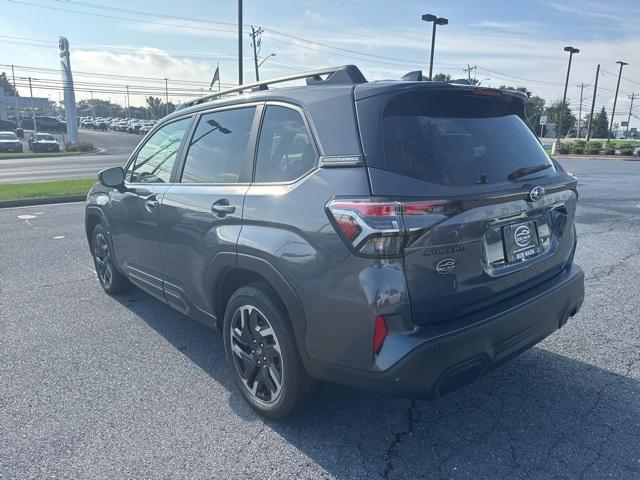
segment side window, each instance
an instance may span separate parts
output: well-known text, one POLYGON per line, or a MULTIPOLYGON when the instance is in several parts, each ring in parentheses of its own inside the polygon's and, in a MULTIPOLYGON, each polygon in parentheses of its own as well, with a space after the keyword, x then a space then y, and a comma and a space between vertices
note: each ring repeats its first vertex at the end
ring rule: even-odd
POLYGON ((278 106, 267 106, 262 125, 259 142, 255 175, 255 182, 285 182, 294 180, 312 169, 316 165, 317 154, 300 113, 294 109, 278 106))
POLYGON ((191 121, 191 118, 186 118, 171 123, 159 129, 144 145, 139 151, 131 169, 130 176, 131 183, 166 183, 170 181, 171 174, 180 146, 191 121))
POLYGON ((181 181, 183 183, 234 183, 238 182, 242 166, 247 159, 250 138, 255 111, 255 107, 248 107, 209 113, 201 116, 196 130, 189 145, 181 181))

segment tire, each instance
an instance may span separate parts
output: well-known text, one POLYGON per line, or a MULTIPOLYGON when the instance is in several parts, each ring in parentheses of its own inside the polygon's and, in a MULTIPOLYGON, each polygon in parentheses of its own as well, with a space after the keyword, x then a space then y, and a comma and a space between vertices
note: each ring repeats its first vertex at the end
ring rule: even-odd
POLYGON ((223 330, 225 350, 237 388, 250 406, 260 415, 271 420, 279 420, 306 406, 317 384, 307 376, 294 340, 294 336, 289 325, 286 312, 272 297, 265 285, 259 283, 241 287, 232 295, 225 310, 223 330))
POLYGON ((95 227, 92 233, 92 252, 94 264, 99 281, 104 291, 111 295, 128 292, 133 286, 127 278, 118 269, 113 259, 112 250, 106 230, 103 225, 99 223, 95 227))

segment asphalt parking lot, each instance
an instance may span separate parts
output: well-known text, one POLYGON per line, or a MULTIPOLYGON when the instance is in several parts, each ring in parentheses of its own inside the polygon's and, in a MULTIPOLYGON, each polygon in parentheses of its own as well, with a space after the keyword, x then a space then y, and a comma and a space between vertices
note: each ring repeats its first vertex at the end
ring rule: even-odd
POLYGON ((175 312, 139 290, 114 299, 103 294, 94 273, 83 229, 83 203, 0 210, 0 479, 61 478, 86 479, 139 478, 289 478, 614 479, 640 479, 640 169, 640 162, 566 159, 565 166, 580 178, 578 221, 579 245, 576 260, 586 271, 586 300, 581 312, 562 329, 537 346, 473 384, 434 402, 411 401, 327 384, 313 406, 304 413, 281 423, 264 422, 236 394, 224 358, 220 335, 175 312))

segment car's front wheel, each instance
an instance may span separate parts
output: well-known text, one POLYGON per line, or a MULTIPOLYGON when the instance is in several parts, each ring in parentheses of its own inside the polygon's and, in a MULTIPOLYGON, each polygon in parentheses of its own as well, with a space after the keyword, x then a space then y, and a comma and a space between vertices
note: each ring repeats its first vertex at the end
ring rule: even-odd
POLYGON ((233 294, 226 307, 223 326, 225 350, 228 360, 232 368, 235 382, 241 394, 254 410, 268 419, 282 419, 307 403, 316 383, 307 376, 295 344, 293 333, 288 323, 286 312, 261 283, 242 287, 233 294))
POLYGON ((97 275, 103 289, 109 294, 114 294, 123 293, 131 289, 132 285, 129 281, 117 268, 114 261, 111 247, 106 230, 102 224, 97 224, 94 229, 92 236, 92 251, 97 275))

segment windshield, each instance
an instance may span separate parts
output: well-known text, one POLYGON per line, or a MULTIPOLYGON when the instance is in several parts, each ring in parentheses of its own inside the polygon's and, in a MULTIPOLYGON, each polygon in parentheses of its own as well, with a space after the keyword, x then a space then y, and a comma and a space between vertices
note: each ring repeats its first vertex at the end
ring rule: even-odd
POLYGON ((384 168, 400 174, 442 185, 461 185, 501 183, 555 174, 553 164, 529 128, 508 104, 512 99, 503 100, 495 97, 481 98, 471 95, 416 92, 399 97, 390 102, 385 109, 383 116, 384 168))
POLYGON ((54 139, 52 135, 48 134, 37 134, 37 138, 38 140, 42 140, 53 141, 54 139))
POLYGON ((0 140, 16 140, 18 139, 16 135, 12 133, 0 133, 0 140))

